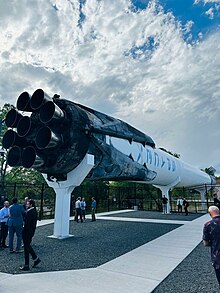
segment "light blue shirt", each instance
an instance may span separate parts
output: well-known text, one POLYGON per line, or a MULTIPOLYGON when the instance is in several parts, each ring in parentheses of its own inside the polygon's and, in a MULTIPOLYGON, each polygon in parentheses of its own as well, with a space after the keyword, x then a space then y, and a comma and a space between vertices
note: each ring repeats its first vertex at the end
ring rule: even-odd
POLYGON ((80 204, 82 210, 85 210, 86 206, 86 202, 85 201, 81 201, 80 204))
POLYGON ((7 207, 3 207, 0 211, 0 222, 5 222, 5 224, 8 220, 8 217, 5 218, 5 216, 9 216, 9 208, 7 207))
POLYGON ((92 203, 92 208, 96 208, 96 200, 93 200, 92 203))

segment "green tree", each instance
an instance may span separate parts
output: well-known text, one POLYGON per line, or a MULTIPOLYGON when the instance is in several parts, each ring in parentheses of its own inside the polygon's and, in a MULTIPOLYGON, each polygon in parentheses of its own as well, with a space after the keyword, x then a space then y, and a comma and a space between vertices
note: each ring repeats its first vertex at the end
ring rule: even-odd
POLYGON ((204 170, 207 174, 211 176, 215 176, 216 169, 214 167, 210 166, 210 167, 204 169, 204 170))
POLYGON ((180 158, 180 154, 176 153, 174 153, 171 151, 169 151, 164 148, 158 148, 161 150, 168 153, 173 156, 177 158, 180 158))
POLYGON ((3 136, 7 130, 7 127, 5 123, 6 116, 9 110, 13 108, 14 108, 14 106, 9 104, 5 104, 1 109, 0 107, 0 175, 1 179, 0 186, 0 195, 4 195, 5 187, 5 183, 6 173, 8 168, 7 161, 7 150, 3 149, 2 144, 2 140, 3 136))

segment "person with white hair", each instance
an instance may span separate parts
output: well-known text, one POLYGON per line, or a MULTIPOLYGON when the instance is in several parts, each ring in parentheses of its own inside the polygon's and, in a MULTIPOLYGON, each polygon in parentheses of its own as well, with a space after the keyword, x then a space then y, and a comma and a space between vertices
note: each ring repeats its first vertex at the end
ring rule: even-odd
POLYGON ((220 212, 218 207, 216 206, 210 206, 208 210, 209 213, 212 219, 206 223, 205 224, 203 230, 203 244, 206 246, 210 246, 211 248, 211 259, 219 285, 219 289, 220 287, 220 212))

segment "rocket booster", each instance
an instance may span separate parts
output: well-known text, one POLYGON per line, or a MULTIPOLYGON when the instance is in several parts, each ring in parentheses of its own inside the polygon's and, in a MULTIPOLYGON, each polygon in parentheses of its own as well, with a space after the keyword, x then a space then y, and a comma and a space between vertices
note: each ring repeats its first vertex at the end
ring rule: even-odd
POLYGON ((9 129, 4 135, 2 143, 4 148, 9 149, 7 160, 9 165, 13 167, 20 166, 27 168, 34 168, 40 172, 47 174, 49 180, 55 179, 58 181, 66 180, 68 172, 76 168, 87 154, 94 154, 94 166, 87 177, 93 180, 99 179, 116 181, 119 180, 125 180, 149 183, 157 185, 168 185, 179 178, 177 186, 190 186, 202 184, 212 184, 212 178, 204 172, 183 162, 177 158, 159 149, 155 149, 155 144, 152 138, 124 122, 120 120, 82 105, 61 98, 57 95, 50 97, 41 89, 37 89, 31 97, 27 92, 23 92, 17 99, 17 109, 13 108, 6 114, 6 124, 9 129))
POLYGON ((172 184, 179 177, 179 181, 176 185, 176 187, 187 187, 208 184, 206 185, 211 185, 215 183, 215 179, 211 176, 197 168, 171 155, 165 151, 161 149, 151 147, 147 145, 144 148, 141 144, 134 142, 131 144, 124 140, 119 140, 116 138, 109 138, 110 144, 120 151, 122 151, 126 154, 132 156, 134 160, 143 165, 146 165, 148 169, 158 174, 152 180, 147 183, 163 186, 167 186, 172 184))

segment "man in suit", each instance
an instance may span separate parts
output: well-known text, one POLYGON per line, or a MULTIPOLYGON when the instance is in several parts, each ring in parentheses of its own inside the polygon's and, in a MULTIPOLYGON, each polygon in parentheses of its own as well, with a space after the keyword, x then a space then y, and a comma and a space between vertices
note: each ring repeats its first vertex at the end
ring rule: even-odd
POLYGON ((22 234, 23 224, 23 215, 25 211, 24 210, 23 206, 18 204, 18 202, 17 198, 13 198, 12 203, 13 203, 9 208, 9 214, 10 214, 8 222, 9 238, 9 245, 10 253, 12 253, 14 252, 13 247, 14 235, 16 232, 17 239, 17 243, 15 252, 17 253, 22 252, 21 249, 22 234))
POLYGON ((33 237, 35 233, 37 222, 37 213, 35 205, 35 201, 31 199, 30 198, 27 202, 27 209, 25 213, 24 221, 23 234, 24 251, 25 257, 25 262, 24 266, 20 267, 20 270, 27 271, 30 269, 29 266, 29 254, 31 254, 32 258, 34 261, 34 263, 32 267, 36 267, 41 261, 37 256, 31 245, 31 242, 33 237))

